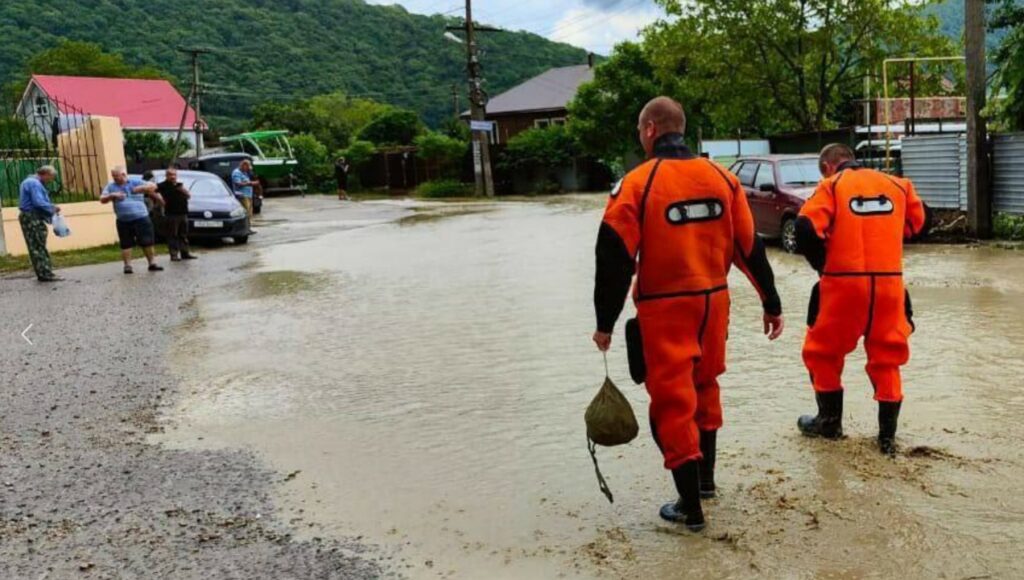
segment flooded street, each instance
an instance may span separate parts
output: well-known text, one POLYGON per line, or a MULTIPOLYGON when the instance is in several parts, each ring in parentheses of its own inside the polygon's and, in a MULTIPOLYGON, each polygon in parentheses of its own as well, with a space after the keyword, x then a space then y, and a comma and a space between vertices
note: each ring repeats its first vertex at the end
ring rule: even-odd
MULTIPOLYGON (((917 333, 912 339, 897 460, 885 459, 875 451, 876 412, 861 352, 847 360, 846 440, 833 444, 802 438, 795 427, 797 416, 814 410, 813 395, 800 356, 807 302, 815 277, 802 258, 771 251, 788 324, 786 336, 771 345, 761 334, 760 306, 749 283, 734 271, 728 371, 722 380, 726 424, 719 436, 719 499, 704 504, 710 527, 696 536, 659 521, 656 508, 675 494, 647 429, 629 446, 597 451, 617 503, 611 505, 600 495, 586 448, 583 411, 603 380, 603 360, 592 344, 593 245, 605 197, 580 196, 533 203, 410 206, 368 202, 348 210, 323 200, 281 201, 267 212, 279 220, 260 229, 259 252, 246 279, 198 297, 195 318, 177 332, 171 368, 179 370, 185 400, 167 418, 167 433, 153 440, 174 448, 250 448, 282 475, 277 502, 301 535, 361 537, 393 554, 391 572, 416 578, 665 578, 706 577, 862 578, 1018 578, 1024 570, 1016 550, 1024 540, 1024 451, 1024 390, 1024 254, 1007 250, 921 245, 908 251, 906 277, 914 302, 917 333)), ((620 323, 609 359, 612 375, 646 425, 647 393, 629 380, 620 323)))

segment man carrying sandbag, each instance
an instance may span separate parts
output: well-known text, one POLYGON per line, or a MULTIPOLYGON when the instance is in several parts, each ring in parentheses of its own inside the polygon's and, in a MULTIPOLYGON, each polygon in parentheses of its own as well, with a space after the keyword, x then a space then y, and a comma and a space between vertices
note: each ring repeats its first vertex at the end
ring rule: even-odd
POLYGON ((634 296, 638 317, 626 324, 631 373, 637 382, 645 382, 651 399, 649 412, 653 435, 664 457, 664 467, 671 471, 680 498, 661 507, 661 518, 681 523, 694 533, 706 527, 700 497, 715 497, 714 470, 717 430, 723 425, 717 378, 724 373, 730 299, 726 280, 732 265, 738 265, 758 291, 764 310, 764 333, 774 341, 784 330, 781 304, 763 244, 757 236, 743 188, 735 176, 711 161, 695 156, 684 144, 685 117, 681 104, 662 96, 648 103, 640 114, 638 130, 648 161, 629 173, 613 190, 599 232, 596 250, 595 306, 598 326, 593 339, 600 351, 608 351, 613 330, 636 273, 634 296))

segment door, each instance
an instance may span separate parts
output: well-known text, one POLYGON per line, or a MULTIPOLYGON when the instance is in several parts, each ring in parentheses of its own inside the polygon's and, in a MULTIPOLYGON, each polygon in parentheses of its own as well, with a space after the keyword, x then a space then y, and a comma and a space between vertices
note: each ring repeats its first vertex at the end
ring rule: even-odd
POLYGON ((750 204, 756 223, 757 231, 765 237, 776 238, 781 235, 781 216, 778 201, 778 194, 773 162, 760 162, 754 179, 750 204))
POLYGON ((756 177, 759 172, 760 163, 756 161, 744 161, 734 166, 735 172, 744 190, 755 221, 755 227, 758 232, 763 234, 761 226, 761 215, 762 211, 759 204, 759 197, 754 186, 756 177))

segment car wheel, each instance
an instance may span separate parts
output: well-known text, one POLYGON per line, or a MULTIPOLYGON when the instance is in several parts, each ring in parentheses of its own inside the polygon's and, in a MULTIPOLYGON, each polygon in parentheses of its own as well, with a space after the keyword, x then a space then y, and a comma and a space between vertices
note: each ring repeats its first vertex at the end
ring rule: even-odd
POLYGON ((796 226, 796 220, 792 217, 788 217, 784 219, 781 230, 781 244, 784 250, 788 253, 794 254, 797 253, 796 226))
POLYGON ((247 234, 246 236, 242 236, 234 237, 233 240, 236 245, 243 245, 248 243, 249 237, 247 234))

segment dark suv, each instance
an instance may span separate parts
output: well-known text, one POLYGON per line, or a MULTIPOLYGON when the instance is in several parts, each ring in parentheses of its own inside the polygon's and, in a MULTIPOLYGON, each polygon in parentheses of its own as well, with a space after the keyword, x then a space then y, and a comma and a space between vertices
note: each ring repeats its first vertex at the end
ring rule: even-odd
MULTIPOLYGON (((189 169, 216 174, 224 180, 228 187, 233 189, 231 174, 243 160, 253 161, 251 155, 244 153, 217 153, 203 156, 189 163, 189 169)), ((263 197, 259 194, 255 194, 253 200, 253 214, 261 214, 263 197)))
POLYGON ((780 240, 781 245, 787 252, 796 253, 795 220, 802 206, 814 191, 821 178, 817 155, 770 155, 739 158, 729 169, 738 177, 745 190, 754 218, 757 232, 764 238, 780 240))

